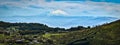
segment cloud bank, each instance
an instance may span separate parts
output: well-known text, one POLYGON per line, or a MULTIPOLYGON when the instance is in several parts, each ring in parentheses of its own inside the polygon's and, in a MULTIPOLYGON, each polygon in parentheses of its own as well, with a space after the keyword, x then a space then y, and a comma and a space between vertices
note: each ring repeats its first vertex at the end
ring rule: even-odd
POLYGON ((51 11, 53 11, 52 14, 57 14, 68 15, 69 13, 69 16, 107 16, 120 18, 120 4, 118 3, 114 3, 110 2, 112 3, 106 2, 98 2, 86 0, 87 1, 73 1, 69 0, 71 1, 68 0, 64 1, 60 0, 62 1, 54 0, 0 0, 0 14, 1 14, 0 16, 32 16, 43 15, 47 15, 51 14, 51 11))

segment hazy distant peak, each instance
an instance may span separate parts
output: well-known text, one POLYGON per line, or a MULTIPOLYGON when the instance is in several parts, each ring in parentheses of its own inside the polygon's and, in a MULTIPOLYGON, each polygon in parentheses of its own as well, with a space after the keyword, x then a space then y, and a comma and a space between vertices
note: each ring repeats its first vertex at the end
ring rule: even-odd
POLYGON ((68 13, 67 12, 63 10, 57 9, 58 10, 54 10, 50 12, 50 14, 55 15, 68 15, 68 13))

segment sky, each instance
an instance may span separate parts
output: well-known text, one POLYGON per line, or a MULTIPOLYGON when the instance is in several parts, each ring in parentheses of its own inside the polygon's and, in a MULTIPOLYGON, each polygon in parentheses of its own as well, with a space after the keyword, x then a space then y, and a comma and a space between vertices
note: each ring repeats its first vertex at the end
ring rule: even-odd
POLYGON ((28 16, 43 15, 60 15, 75 16, 110 16, 119 18, 120 17, 119 13, 120 15, 120 0, 0 0, 0 16, 28 16))
MULTIPOLYGON (((67 22, 60 23, 59 22, 56 18, 56 16, 58 17, 60 16, 61 18, 58 19, 61 20, 69 21, 73 19, 74 19, 78 20, 79 19, 75 17, 79 17, 84 16, 99 17, 111 17, 118 18, 119 20, 120 16, 120 0, 0 0, 0 20, 2 21, 17 22, 16 19, 17 21, 16 17, 21 18, 18 21, 21 19, 22 20, 24 20, 19 22, 33 22, 28 20, 29 21, 27 21, 20 17, 23 16, 24 16, 24 18, 30 17, 31 16, 33 18, 37 16, 37 18, 39 18, 39 20, 37 19, 33 19, 38 21, 35 22, 44 23, 50 25, 54 25, 55 27, 58 23, 61 24, 63 24, 64 26, 66 25, 64 24, 63 23, 64 23, 65 23, 69 25, 72 24, 77 25, 79 24, 76 24, 68 22, 66 23, 67 22), (55 24, 53 24, 55 23, 50 21, 54 20, 58 22, 55 24), (44 20, 46 19, 49 21, 41 21, 40 19, 44 20), (72 19, 67 19, 69 18, 67 17, 72 17, 72 19), (62 15, 63 17, 61 17, 62 15), (66 16, 67 18, 65 18, 66 16), (10 18, 11 17, 13 18, 10 18)), ((76 22, 78 22, 77 20, 76 22)))

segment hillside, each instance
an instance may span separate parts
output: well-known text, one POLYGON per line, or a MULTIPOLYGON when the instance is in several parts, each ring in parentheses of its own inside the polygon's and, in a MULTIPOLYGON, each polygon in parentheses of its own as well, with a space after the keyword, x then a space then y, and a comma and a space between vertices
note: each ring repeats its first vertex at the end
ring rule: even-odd
MULTIPOLYGON (((28 24, 28 23, 23 27, 23 25, 21 26, 19 26, 24 23, 10 23, 1 22, 0 25, 0 45, 120 45, 120 32, 119 34, 120 30, 120 20, 118 20, 107 24, 105 24, 91 28, 86 28, 79 26, 76 28, 67 29, 67 32, 65 29, 63 32, 63 28, 58 28, 57 32, 56 33, 55 29, 57 29, 57 28, 53 28, 47 32, 45 30, 43 31, 36 30, 32 30, 30 25, 32 24, 33 24, 35 23, 30 23, 28 24), (10 26, 14 24, 16 26, 12 26, 12 27, 10 26), (18 29, 22 27, 24 30, 20 29, 18 29), (6 26, 2 24, 5 23, 6 25, 6 26), (72 31, 70 30, 74 29, 74 31, 72 31), (28 25, 29 25, 30 26, 26 26, 28 25), (28 28, 23 28, 26 27, 28 28), (19 25, 17 24, 21 24, 19 25), (52 30, 54 29, 54 31, 52 30), (29 34, 26 34, 27 33, 29 34)), ((52 27, 44 26, 48 28, 47 29, 51 28, 52 27)), ((36 27, 37 27, 41 28, 38 25, 34 28, 36 29, 36 27)))
MULTIPOLYGON (((120 45, 119 41, 120 43, 120 32, 119 34, 120 30, 120 20, 107 24, 101 25, 102 26, 97 26, 93 28, 84 30, 76 31, 71 32, 62 34, 56 35, 51 34, 51 37, 50 34, 46 34, 44 35, 48 35, 50 36, 46 38, 50 38, 52 40, 56 40, 58 44, 54 44, 57 45, 120 45)), ((54 43, 56 43, 55 41, 54 43)))

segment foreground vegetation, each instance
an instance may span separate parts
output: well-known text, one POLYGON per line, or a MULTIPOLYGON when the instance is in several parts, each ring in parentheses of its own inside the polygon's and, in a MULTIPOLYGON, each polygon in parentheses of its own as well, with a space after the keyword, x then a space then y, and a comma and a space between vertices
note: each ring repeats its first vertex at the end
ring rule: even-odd
POLYGON ((120 45, 120 20, 117 20, 117 21, 106 24, 105 24, 98 26, 90 28, 89 26, 87 27, 80 26, 76 27, 73 27, 69 29, 59 28, 55 28, 49 27, 43 24, 35 23, 16 23, 2 22, 1 20, 0 25, 0 45, 120 45))

